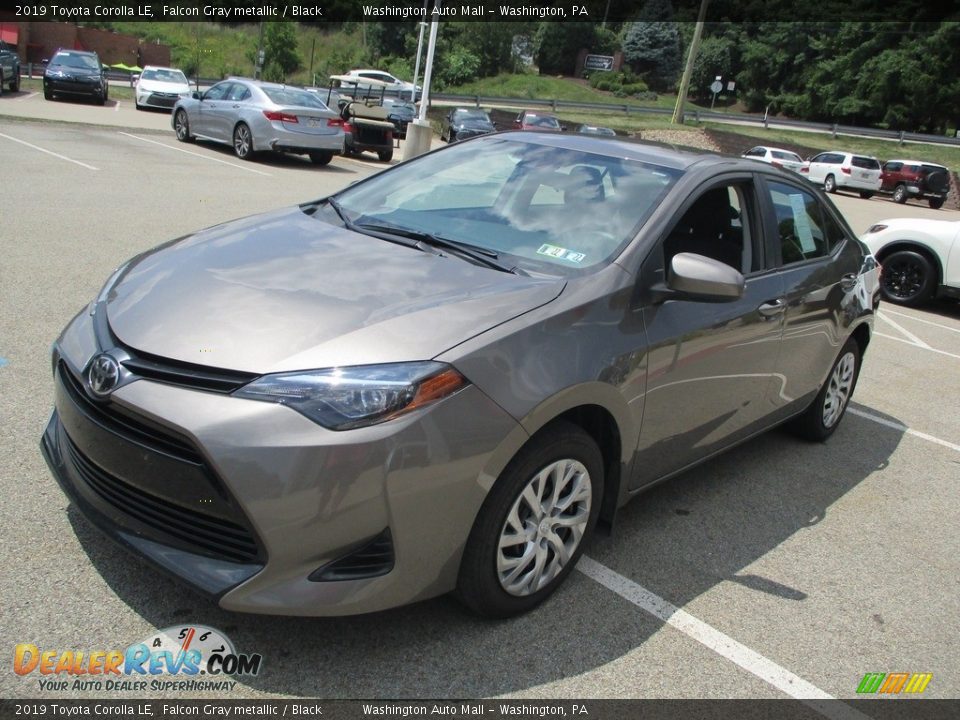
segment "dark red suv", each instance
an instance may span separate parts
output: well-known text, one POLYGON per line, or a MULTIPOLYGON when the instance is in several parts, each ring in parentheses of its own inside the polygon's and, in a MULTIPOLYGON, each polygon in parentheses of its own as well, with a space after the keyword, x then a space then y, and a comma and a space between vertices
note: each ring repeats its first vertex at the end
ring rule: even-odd
POLYGON ((944 204, 949 190, 949 172, 946 167, 921 161, 899 160, 888 160, 882 167, 880 192, 892 194, 893 202, 905 203, 908 198, 926 198, 931 208, 938 209, 944 204))

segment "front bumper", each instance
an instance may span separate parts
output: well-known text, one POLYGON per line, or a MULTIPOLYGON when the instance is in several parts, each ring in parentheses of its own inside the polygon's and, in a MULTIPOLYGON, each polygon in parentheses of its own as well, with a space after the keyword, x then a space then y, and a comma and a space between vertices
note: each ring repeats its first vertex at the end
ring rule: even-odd
POLYGON ((103 96, 103 86, 98 82, 94 83, 75 80, 71 80, 54 78, 49 78, 45 76, 43 80, 43 86, 45 91, 61 94, 65 94, 98 98, 103 96))
POLYGON ((108 412, 165 437, 176 438, 195 452, 205 474, 175 464, 144 439, 100 421, 70 390, 70 378, 79 379, 97 351, 88 314, 82 313, 68 327, 55 347, 56 409, 43 437, 43 451, 55 477, 78 508, 108 535, 234 611, 297 615, 343 615, 375 611, 442 594, 454 588, 462 552, 473 522, 498 470, 488 467, 496 449, 519 427, 510 416, 473 385, 428 408, 380 425, 343 432, 328 431, 288 408, 139 378, 115 390, 107 404, 108 412), (368 577, 322 581, 317 571, 386 536, 391 544, 392 570, 368 577), (248 541, 233 558, 216 546, 216 531, 199 544, 187 532, 191 522, 203 528, 222 526, 235 534, 246 532, 248 541))

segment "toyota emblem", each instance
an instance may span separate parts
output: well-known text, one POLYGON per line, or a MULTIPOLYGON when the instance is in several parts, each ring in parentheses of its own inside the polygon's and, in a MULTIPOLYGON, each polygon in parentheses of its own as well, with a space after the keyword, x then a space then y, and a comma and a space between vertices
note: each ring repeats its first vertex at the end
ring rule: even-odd
POLYGON ((97 397, 106 397, 117 386, 120 376, 120 366, 116 359, 108 354, 104 353, 97 356, 92 363, 88 372, 88 382, 91 390, 97 397))

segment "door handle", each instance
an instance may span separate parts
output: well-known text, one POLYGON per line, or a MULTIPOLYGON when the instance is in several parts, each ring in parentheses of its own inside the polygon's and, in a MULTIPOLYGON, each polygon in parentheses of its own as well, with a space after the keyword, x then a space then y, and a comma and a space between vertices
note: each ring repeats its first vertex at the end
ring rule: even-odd
POLYGON ((857 274, 853 273, 849 273, 842 276, 840 283, 841 287, 845 290, 850 290, 854 288, 856 284, 858 279, 857 274))
POLYGON ((758 307, 758 312, 766 318, 773 317, 782 313, 786 310, 786 302, 781 298, 764 303, 758 307))

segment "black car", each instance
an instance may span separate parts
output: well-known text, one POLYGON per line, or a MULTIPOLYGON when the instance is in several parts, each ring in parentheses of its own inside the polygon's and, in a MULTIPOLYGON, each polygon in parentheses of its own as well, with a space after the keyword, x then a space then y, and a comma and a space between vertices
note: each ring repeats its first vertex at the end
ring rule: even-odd
POLYGON ((58 50, 48 64, 43 78, 44 98, 50 100, 57 96, 91 97, 98 105, 103 105, 108 98, 108 84, 104 69, 97 54, 93 52, 74 50, 58 50))
POLYGON ((487 113, 481 109, 461 108, 456 108, 445 116, 441 133, 441 139, 451 143, 457 141, 493 132, 496 130, 487 113))
POLYGON ((395 134, 402 139, 406 138, 407 125, 415 119, 417 111, 415 106, 412 102, 404 100, 391 98, 383 98, 382 105, 387 111, 387 120, 393 124, 395 128, 395 134))
POLYGON ((0 94, 2 94, 5 84, 13 92, 18 92, 20 85, 20 60, 15 48, 11 45, 3 41, 0 41, 0 94))

